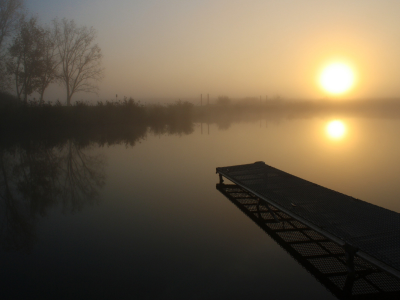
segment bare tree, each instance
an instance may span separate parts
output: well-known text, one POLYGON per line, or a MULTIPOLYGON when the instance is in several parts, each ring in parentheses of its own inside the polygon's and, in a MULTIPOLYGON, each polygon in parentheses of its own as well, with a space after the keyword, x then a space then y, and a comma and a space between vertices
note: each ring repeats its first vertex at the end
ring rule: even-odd
POLYGON ((3 45, 5 39, 11 35, 20 16, 21 11, 23 6, 23 0, 0 0, 0 49, 3 45))
POLYGON ((9 77, 7 73, 5 61, 6 61, 5 54, 5 49, 7 49, 6 42, 11 36, 15 29, 22 12, 24 0, 0 0, 0 90, 6 90, 9 86, 9 77))
POLYGON ((10 74, 14 76, 17 96, 20 100, 22 94, 26 104, 28 95, 38 90, 41 85, 40 79, 42 74, 45 70, 44 60, 45 48, 45 30, 39 26, 36 18, 31 18, 29 21, 21 20, 19 31, 9 49, 10 59, 7 66, 10 74))
POLYGON ((62 19, 61 22, 56 18, 53 22, 56 35, 56 42, 59 58, 61 62, 61 69, 60 80, 65 85, 67 93, 67 105, 71 105, 71 97, 77 92, 89 92, 96 93, 98 89, 97 82, 103 78, 103 69, 101 66, 102 53, 100 48, 97 44, 93 44, 96 37, 96 31, 92 28, 82 27, 78 27, 73 20, 62 19))

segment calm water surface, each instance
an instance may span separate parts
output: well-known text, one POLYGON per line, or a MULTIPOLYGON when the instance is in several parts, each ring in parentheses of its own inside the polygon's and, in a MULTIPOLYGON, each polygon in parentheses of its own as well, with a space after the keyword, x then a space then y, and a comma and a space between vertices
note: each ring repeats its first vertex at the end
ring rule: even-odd
POLYGON ((327 133, 327 125, 336 118, 312 118, 308 119, 284 119, 272 122, 261 121, 220 126, 213 124, 195 124, 192 133, 166 135, 149 133, 131 144, 84 144, 71 140, 60 147, 39 146, 33 150, 28 146, 2 149, 1 202, 1 214, 0 299, 250 299, 266 296, 270 299, 336 299, 332 294, 214 187, 217 182, 216 167, 249 163, 260 161, 321 185, 400 213, 400 137, 400 119, 386 119, 340 118, 345 130, 342 136, 334 138, 327 133))

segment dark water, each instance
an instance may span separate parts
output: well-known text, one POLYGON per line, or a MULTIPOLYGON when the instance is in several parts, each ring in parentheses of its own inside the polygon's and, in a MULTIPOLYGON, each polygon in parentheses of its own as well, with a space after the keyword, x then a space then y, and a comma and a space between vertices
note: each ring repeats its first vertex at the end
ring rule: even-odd
POLYGON ((238 299, 262 297, 270 299, 337 299, 333 295, 252 221, 216 189, 217 178, 215 167, 264 161, 272 166, 327 187, 400 213, 400 189, 398 182, 400 175, 400 119, 384 119, 342 118, 346 133, 336 140, 327 134, 326 127, 332 118, 312 118, 230 124, 230 126, 195 124, 192 129, 138 133, 131 138, 99 139, 78 139, 71 137, 57 144, 45 139, 37 141, 26 137, 9 143, 1 148, 0 203, 1 248, 0 265, 0 299, 238 299))

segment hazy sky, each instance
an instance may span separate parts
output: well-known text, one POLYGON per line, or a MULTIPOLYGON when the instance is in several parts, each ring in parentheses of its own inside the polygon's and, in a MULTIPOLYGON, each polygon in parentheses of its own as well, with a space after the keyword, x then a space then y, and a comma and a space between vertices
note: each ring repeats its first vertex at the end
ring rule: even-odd
MULTIPOLYGON (((400 0, 301 0, 258 1, 254 0, 81 0, 27 0, 27 7, 30 12, 39 16, 43 23, 49 23, 54 17, 73 19, 80 25, 93 26, 98 32, 97 41, 103 52, 104 57, 105 77, 100 84, 100 99, 113 99, 116 93, 140 99, 152 97, 193 98, 209 93, 213 97, 220 95, 239 97, 266 95, 270 97, 278 95, 288 98, 307 98, 318 99, 327 95, 318 85, 318 75, 324 66, 331 61, 339 60, 348 63, 355 70, 357 82, 354 88, 341 98, 382 97, 400 97, 400 0)), ((80 95, 74 99, 94 97, 88 95, 80 95)), ((54 88, 46 96, 55 97, 54 88)), ((62 92, 60 100, 66 98, 62 92)))

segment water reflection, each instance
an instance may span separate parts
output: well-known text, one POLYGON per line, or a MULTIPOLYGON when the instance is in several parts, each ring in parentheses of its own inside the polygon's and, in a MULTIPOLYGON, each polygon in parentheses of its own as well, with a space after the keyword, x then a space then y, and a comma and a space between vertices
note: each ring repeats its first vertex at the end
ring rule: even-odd
POLYGON ((236 185, 232 184, 217 184, 216 188, 236 206, 271 237, 299 263, 333 294, 339 299, 400 299, 400 281, 356 256, 354 262, 355 267, 354 272, 350 272, 346 264, 346 257, 343 248, 332 242, 311 229, 270 205, 266 204, 236 185))
POLYGON ((194 130, 194 125, 190 120, 182 118, 166 123, 162 121, 153 123, 149 126, 116 126, 104 128, 91 128, 73 129, 62 131, 53 131, 50 127, 48 131, 16 132, 9 131, 4 134, 0 144, 0 247, 5 250, 14 251, 20 250, 29 252, 33 248, 36 241, 36 225, 40 217, 46 216, 51 208, 60 206, 64 213, 73 213, 79 211, 86 205, 98 204, 100 200, 99 191, 105 184, 106 177, 105 173, 106 157, 93 151, 98 147, 122 144, 133 146, 145 139, 149 132, 156 135, 184 135, 191 134, 194 130))
POLYGON ((346 132, 346 128, 344 123, 342 121, 338 120, 334 120, 334 121, 329 122, 326 128, 327 133, 329 137, 335 139, 339 139, 343 138, 346 132))
MULTIPOLYGON (((376 199, 376 204, 398 211, 398 186, 392 178, 398 178, 399 155, 388 153, 388 149, 399 149, 394 137, 398 130, 387 136, 380 134, 398 126, 399 122, 378 123, 369 121, 355 126, 343 116, 348 128, 367 128, 369 135, 364 144, 357 144, 354 150, 343 147, 330 147, 332 143, 326 143, 325 125, 333 116, 297 116, 262 115, 262 129, 259 128, 260 114, 242 114, 235 118, 203 118, 194 129, 191 121, 168 124, 159 119, 150 126, 131 126, 53 130, 3 135, 0 144, 0 194, 1 224, 0 247, 19 250, 36 248, 30 254, 3 252, 2 269, 3 294, 19 299, 42 298, 58 299, 60 294, 70 298, 123 298, 127 296, 154 298, 211 298, 255 298, 267 294, 276 299, 330 299, 324 288, 310 276, 303 276, 304 272, 275 245, 268 242, 248 225, 248 220, 238 220, 238 210, 225 201, 221 201, 213 186, 214 178, 210 177, 216 165, 228 165, 263 160, 315 182, 366 200, 376 199), (85 176, 92 186, 83 189, 75 183, 85 176), (38 175, 18 180, 16 174, 29 174, 29 165, 38 175), (376 151, 385 155, 374 157, 370 151, 374 143, 380 146, 376 151), (232 226, 223 227, 229 220, 237 221, 237 230, 232 230, 232 226), (367 175, 382 181, 370 185, 367 175), (87 205, 101 201, 101 206, 94 208, 87 205), (97 180, 90 177, 93 172, 102 175, 97 180), (61 208, 68 214, 61 218, 58 212, 61 208), (84 210, 72 216, 67 212, 84 210), (154 290, 154 281, 162 283, 154 290), (105 182, 104 189, 95 182, 105 182), (159 139, 159 134, 172 136, 159 139), (101 194, 91 198, 93 191, 101 194), (225 124, 233 125, 224 131, 225 124), (106 157, 94 156, 102 152, 106 157), (176 138, 194 132, 191 136, 176 138), (23 186, 26 196, 19 190, 23 186), (45 221, 41 215, 48 215, 45 221)), ((339 284, 342 288, 347 278, 338 276, 339 284)), ((339 144, 361 142, 355 138, 339 144)))
POLYGON ((251 102, 241 101, 229 104, 197 107, 193 119, 194 122, 199 123, 216 124, 218 128, 226 130, 230 128, 232 124, 236 123, 265 121, 266 123, 278 123, 285 120, 321 118, 328 119, 339 116, 342 118, 367 118, 396 119, 400 119, 400 101, 396 99, 361 100, 357 101, 330 101, 326 100, 310 101, 282 101, 277 99, 263 102, 255 101, 251 102))
POLYGON ((85 205, 99 202, 99 189, 105 185, 104 167, 105 163, 105 156, 91 154, 90 147, 83 147, 73 140, 68 140, 65 144, 52 147, 47 147, 44 143, 31 141, 21 146, 0 150, 0 191, 2 223, 0 234, 1 247, 6 250, 19 250, 30 251, 36 242, 35 227, 39 216, 46 216, 49 209, 61 204, 63 212, 74 212, 82 209, 85 205))
POLYGON ((105 182, 104 166, 105 164, 105 157, 99 154, 95 155, 90 154, 89 148, 83 148, 76 144, 70 139, 62 151, 60 151, 58 170, 59 170, 56 184, 59 188, 63 206, 63 209, 73 212, 77 210, 81 210, 86 203, 91 204, 98 202, 99 197, 98 188, 104 186, 105 182))

